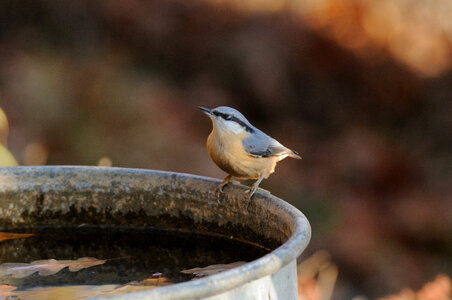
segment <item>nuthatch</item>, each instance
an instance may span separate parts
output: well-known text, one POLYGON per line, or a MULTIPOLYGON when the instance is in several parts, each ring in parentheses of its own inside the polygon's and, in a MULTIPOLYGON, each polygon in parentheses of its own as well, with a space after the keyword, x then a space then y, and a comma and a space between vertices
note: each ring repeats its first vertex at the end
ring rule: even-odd
POLYGON ((225 106, 221 106, 211 110, 207 108, 201 107, 199 108, 212 120, 213 128, 207 140, 207 149, 210 156, 219 168, 229 174, 217 188, 217 191, 223 193, 223 187, 231 181, 233 177, 240 179, 258 179, 247 192, 249 194, 248 198, 251 199, 261 181, 273 173, 277 162, 289 156, 298 159, 302 159, 296 152, 287 148, 277 141, 252 125, 249 122, 240 112, 235 109, 225 106))

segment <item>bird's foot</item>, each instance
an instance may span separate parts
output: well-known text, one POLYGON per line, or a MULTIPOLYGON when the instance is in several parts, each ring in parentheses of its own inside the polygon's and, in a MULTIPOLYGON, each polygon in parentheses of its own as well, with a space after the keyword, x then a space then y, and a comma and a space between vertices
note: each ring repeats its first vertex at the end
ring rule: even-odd
POLYGON ((221 201, 220 200, 221 197, 224 193, 223 189, 217 188, 215 190, 215 196, 218 204, 222 205, 221 201))
POLYGON ((229 183, 224 183, 226 184, 222 184, 218 186, 215 190, 215 194, 218 204, 222 205, 221 200, 220 202, 220 198, 224 195, 224 187, 229 183))
POLYGON ((247 209, 248 209, 251 203, 252 198, 256 191, 262 192, 267 194, 271 194, 270 191, 268 191, 262 188, 258 187, 253 187, 252 185, 247 191, 246 189, 245 194, 248 194, 247 199, 248 200, 247 209))
POLYGON ((255 190, 256 189, 251 188, 247 190, 246 189, 245 194, 248 194, 247 197, 248 202, 246 207, 247 211, 251 203, 251 199, 254 194, 255 190))
POLYGON ((224 185, 222 185, 218 186, 215 190, 215 193, 218 194, 224 194, 224 190, 223 189, 224 185))
POLYGON ((215 190, 215 193, 218 194, 224 194, 224 187, 228 185, 231 182, 223 182, 225 183, 221 183, 215 190))
POLYGON ((257 189, 252 187, 248 189, 245 192, 245 194, 248 194, 247 197, 248 200, 251 200, 252 196, 253 196, 256 190, 257 189))
POLYGON ((230 175, 228 175, 219 186, 215 189, 215 193, 217 200, 217 201, 220 205, 222 204, 219 199, 224 193, 224 187, 228 185, 232 180, 232 176, 230 175))

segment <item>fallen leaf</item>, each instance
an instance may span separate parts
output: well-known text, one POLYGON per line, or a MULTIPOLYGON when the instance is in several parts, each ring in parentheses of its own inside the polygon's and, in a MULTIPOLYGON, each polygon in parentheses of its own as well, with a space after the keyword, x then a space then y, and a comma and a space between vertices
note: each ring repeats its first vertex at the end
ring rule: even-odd
POLYGON ((128 293, 141 291, 156 288, 155 286, 134 286, 130 285, 126 286, 111 285, 80 285, 68 286, 42 287, 34 288, 22 291, 14 291, 11 296, 15 296, 22 300, 42 300, 55 299, 74 300, 94 297, 99 296, 109 297, 116 296, 128 293))
POLYGON ((14 293, 10 293, 15 290, 16 290, 16 288, 15 286, 7 285, 0 285, 0 299, 5 299, 1 297, 7 297, 12 295, 14 293))
POLYGON ((170 282, 168 278, 164 277, 160 277, 156 278, 148 278, 141 281, 139 281, 137 285, 150 286, 165 286, 173 284, 174 283, 170 282))
POLYGON ((119 288, 114 288, 116 289, 107 292, 106 295, 111 296, 115 296, 123 294, 141 291, 155 289, 153 288, 157 288, 157 286, 141 285, 134 286, 132 285, 126 285, 128 286, 123 286, 119 288))
POLYGON ((203 268, 198 268, 200 267, 184 270, 182 270, 181 273, 188 274, 193 274, 197 276, 207 276, 219 273, 245 264, 247 262, 241 261, 240 261, 228 264, 217 264, 208 266, 203 268))
POLYGON ((0 232, 0 242, 3 241, 12 239, 16 239, 30 237, 35 235, 31 233, 14 233, 4 232, 0 232))
POLYGON ((162 276, 162 273, 158 272, 151 275, 153 276, 140 281, 133 281, 123 285, 116 287, 116 289, 121 289, 126 288, 129 286, 154 286, 154 287, 171 285, 175 283, 169 281, 169 279, 165 277, 162 276))
POLYGON ((107 261, 89 257, 84 257, 77 260, 54 260, 56 259, 40 260, 34 261, 28 264, 26 263, 4 263, 0 265, 0 276, 4 276, 11 275, 15 278, 21 278, 29 276, 38 271, 40 276, 46 276, 55 274, 65 267, 69 267, 70 272, 75 272, 85 268, 103 264, 107 261))

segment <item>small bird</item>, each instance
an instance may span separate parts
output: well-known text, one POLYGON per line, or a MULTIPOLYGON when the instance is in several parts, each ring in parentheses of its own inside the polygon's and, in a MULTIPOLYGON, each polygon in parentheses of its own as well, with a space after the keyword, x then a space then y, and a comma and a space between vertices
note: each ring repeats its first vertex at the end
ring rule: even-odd
POLYGON ((233 108, 225 106, 221 106, 214 109, 210 109, 203 107, 198 107, 212 120, 213 128, 207 140, 207 149, 211 158, 219 168, 229 174, 217 188, 217 192, 223 193, 223 187, 231 182, 232 178, 243 179, 257 179, 247 192, 249 200, 252 197, 262 180, 274 172, 275 167, 278 162, 287 157, 301 159, 300 155, 296 152, 284 146, 276 140, 255 127, 238 111, 233 108))

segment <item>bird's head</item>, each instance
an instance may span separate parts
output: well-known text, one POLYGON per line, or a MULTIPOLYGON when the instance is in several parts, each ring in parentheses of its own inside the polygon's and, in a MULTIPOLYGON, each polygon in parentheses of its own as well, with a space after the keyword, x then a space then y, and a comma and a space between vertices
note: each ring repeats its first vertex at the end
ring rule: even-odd
POLYGON ((214 127, 218 130, 230 131, 235 134, 239 134, 245 132, 253 133, 255 129, 249 122, 240 112, 233 108, 225 106, 221 106, 213 109, 209 109, 204 107, 199 107, 212 121, 214 127))

